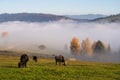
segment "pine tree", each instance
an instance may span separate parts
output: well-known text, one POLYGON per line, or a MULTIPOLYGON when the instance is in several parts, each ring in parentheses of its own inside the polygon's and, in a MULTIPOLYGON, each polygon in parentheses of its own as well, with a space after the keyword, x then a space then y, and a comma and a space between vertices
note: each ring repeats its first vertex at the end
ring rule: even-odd
POLYGON ((99 39, 96 43, 94 50, 95 53, 101 53, 105 52, 105 48, 103 44, 99 39))
POLYGON ((107 50, 108 53, 111 52, 111 48, 109 43, 107 50))

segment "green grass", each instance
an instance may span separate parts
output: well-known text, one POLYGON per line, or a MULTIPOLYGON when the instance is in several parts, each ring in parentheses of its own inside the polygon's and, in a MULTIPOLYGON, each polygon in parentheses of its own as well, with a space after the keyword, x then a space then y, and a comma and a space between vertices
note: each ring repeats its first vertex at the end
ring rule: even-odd
POLYGON ((27 68, 18 68, 17 65, 19 61, 19 57, 5 56, 0 56, 0 80, 120 80, 120 64, 103 63, 87 62, 69 61, 67 60, 68 65, 67 66, 63 66, 55 65, 54 59, 39 59, 37 63, 36 63, 30 58, 29 62, 28 63, 27 68))

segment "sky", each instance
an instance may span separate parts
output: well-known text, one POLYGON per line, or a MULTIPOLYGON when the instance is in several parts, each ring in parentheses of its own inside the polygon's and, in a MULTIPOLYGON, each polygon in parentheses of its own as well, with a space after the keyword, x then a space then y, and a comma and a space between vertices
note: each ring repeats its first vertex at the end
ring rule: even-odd
POLYGON ((103 14, 107 15, 116 14, 120 13, 120 0, 0 0, 0 14, 3 13, 20 13, 24 12, 33 13, 47 13, 51 14, 66 15, 71 15, 88 14, 103 14))

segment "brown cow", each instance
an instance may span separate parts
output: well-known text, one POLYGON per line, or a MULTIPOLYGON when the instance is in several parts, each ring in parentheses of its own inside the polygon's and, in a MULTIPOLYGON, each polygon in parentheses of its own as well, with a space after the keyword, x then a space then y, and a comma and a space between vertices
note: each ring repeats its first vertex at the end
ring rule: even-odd
POLYGON ((55 57, 56 66, 58 61, 60 66, 62 62, 65 67, 66 65, 65 60, 63 56, 61 55, 57 56, 55 56, 55 57))
POLYGON ((28 55, 26 54, 22 54, 20 58, 20 62, 18 63, 18 67, 21 68, 22 67, 26 67, 27 63, 29 59, 28 55))
POLYGON ((33 56, 33 59, 36 63, 38 59, 37 60, 37 56, 33 56))

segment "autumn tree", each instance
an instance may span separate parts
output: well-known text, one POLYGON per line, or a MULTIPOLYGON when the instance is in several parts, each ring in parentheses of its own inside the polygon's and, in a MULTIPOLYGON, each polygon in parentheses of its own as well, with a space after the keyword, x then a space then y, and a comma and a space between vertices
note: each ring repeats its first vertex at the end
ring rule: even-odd
POLYGON ((94 41, 92 45, 92 49, 94 52, 94 49, 96 45, 96 41, 94 41))
POLYGON ((85 51, 85 42, 86 41, 82 40, 81 47, 81 51, 84 55, 85 51))
POLYGON ((71 42, 71 47, 70 45, 71 52, 76 54, 80 54, 80 48, 79 39, 76 37, 74 37, 71 42))
POLYGON ((92 53, 92 49, 89 38, 85 38, 87 39, 83 40, 82 45, 82 51, 83 53, 87 53, 89 55, 93 54, 92 53))
POLYGON ((102 42, 105 50, 106 52, 108 49, 108 45, 106 43, 102 42))
POLYGON ((8 36, 8 32, 2 32, 2 36, 3 38, 8 36))

